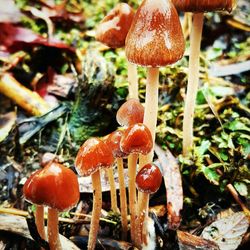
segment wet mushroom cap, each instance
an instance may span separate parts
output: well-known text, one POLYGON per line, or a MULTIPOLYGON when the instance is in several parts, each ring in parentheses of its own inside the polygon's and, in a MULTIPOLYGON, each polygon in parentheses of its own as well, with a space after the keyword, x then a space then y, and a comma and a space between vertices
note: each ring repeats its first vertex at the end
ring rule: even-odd
POLYGON ((150 131, 144 124, 140 123, 131 126, 126 129, 121 139, 120 144, 121 150, 126 153, 129 154, 133 153, 138 154, 143 154, 143 155, 147 154, 152 150, 153 144, 152 136, 150 131))
POLYGON ((236 1, 234 0, 202 0, 198 1, 194 0, 172 0, 173 4, 175 5, 176 9, 180 11, 191 12, 205 12, 221 10, 225 10, 229 12, 231 12, 236 3, 236 1))
POLYGON ((145 166, 141 168, 141 170, 137 173, 136 180, 136 184, 137 188, 140 192, 149 193, 156 193, 159 188, 161 184, 162 180, 162 176, 161 172, 157 166, 153 164, 146 164, 145 166))
POLYGON ((148 67, 159 67, 174 63, 183 57, 185 48, 185 44, 181 26, 178 14, 174 6, 171 1, 163 0, 144 0, 138 9, 136 13, 130 29, 126 39, 125 51, 129 62, 148 67))
POLYGON ((39 205, 45 205, 57 210, 62 211, 67 210, 75 206, 79 199, 80 195, 79 190, 79 186, 76 174, 70 169, 66 167, 61 164, 54 162, 50 162, 52 163, 47 164, 44 168, 33 173, 25 183, 23 188, 23 192, 26 200, 34 204, 39 205))
POLYGON ((102 168, 108 168, 112 166, 114 162, 114 158, 111 149, 106 144, 106 143, 98 138, 91 138, 87 140, 86 140, 82 146, 80 148, 77 154, 75 162, 75 167, 79 175, 84 176, 88 176, 92 174, 102 168))
POLYGON ((111 148, 113 155, 116 158, 124 158, 128 156, 129 155, 121 151, 120 145, 121 137, 123 136, 124 132, 124 130, 117 130, 113 132, 106 137, 105 140, 104 140, 108 147, 111 148))
POLYGON ((124 3, 119 3, 116 7, 109 12, 107 16, 103 19, 99 25, 96 30, 96 39, 101 42, 112 48, 117 48, 124 47, 126 37, 131 25, 132 21, 134 17, 134 12, 133 10, 128 4, 124 3))
POLYGON ((130 98, 132 99, 128 99, 125 103, 123 103, 117 112, 116 119, 119 125, 122 126, 130 126, 137 123, 141 123, 143 122, 144 112, 144 108, 142 104, 137 99, 133 98, 130 98))

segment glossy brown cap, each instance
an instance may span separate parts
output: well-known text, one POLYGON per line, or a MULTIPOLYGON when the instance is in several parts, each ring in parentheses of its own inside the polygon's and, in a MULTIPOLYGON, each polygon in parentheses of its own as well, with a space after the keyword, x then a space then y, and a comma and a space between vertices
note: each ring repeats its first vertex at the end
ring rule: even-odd
POLYGON ((152 136, 150 130, 143 124, 140 123, 132 125, 125 130, 124 134, 121 139, 120 144, 121 150, 124 152, 128 154, 134 153, 143 154, 143 155, 147 154, 152 150, 153 144, 152 136))
POLYGON ((73 171, 59 163, 52 162, 47 164, 44 168, 33 173, 30 177, 25 183, 23 188, 23 192, 26 200, 32 203, 39 205, 45 205, 58 210, 61 211, 67 210, 75 206, 79 199, 80 195, 79 190, 79 186, 76 174, 73 171))
POLYGON ((185 44, 182 30, 178 14, 173 4, 168 0, 144 0, 137 11, 126 39, 126 45, 125 47, 126 55, 129 61, 136 64, 149 67, 159 67, 174 63, 183 57, 185 48, 185 44))
POLYGON ((114 162, 114 158, 111 150, 106 144, 106 143, 98 138, 91 138, 87 140, 86 140, 82 146, 80 148, 77 154, 75 162, 75 167, 79 175, 84 176, 88 176, 92 174, 98 170, 102 168, 106 168, 111 167, 114 162))
POLYGON ((177 10, 187 12, 207 12, 212 11, 225 10, 229 12, 231 12, 234 7, 236 3, 236 1, 234 0, 199 0, 201 1, 193 0, 172 0, 172 1, 175 6, 177 10))
POLYGON ((131 98, 121 105, 121 106, 117 112, 116 119, 119 125, 122 126, 130 126, 137 123, 141 123, 143 122, 144 112, 144 108, 142 104, 137 99, 131 98))
POLYGON ((117 130, 106 136, 104 140, 107 145, 112 151, 114 157, 117 158, 124 158, 128 156, 129 155, 121 151, 120 145, 121 137, 123 136, 124 132, 124 130, 117 130))
POLYGON ((159 188, 161 184, 162 180, 162 176, 161 172, 157 166, 153 164, 148 164, 141 168, 141 170, 137 173, 136 180, 136 184, 137 188, 140 192, 149 193, 156 193, 159 188))
POLYGON ((124 47, 126 37, 131 25, 132 21, 134 17, 134 12, 133 10, 128 4, 124 3, 119 3, 115 8, 111 10, 108 14, 101 22, 97 28, 96 33, 96 39, 99 41, 112 48, 117 48, 124 47))

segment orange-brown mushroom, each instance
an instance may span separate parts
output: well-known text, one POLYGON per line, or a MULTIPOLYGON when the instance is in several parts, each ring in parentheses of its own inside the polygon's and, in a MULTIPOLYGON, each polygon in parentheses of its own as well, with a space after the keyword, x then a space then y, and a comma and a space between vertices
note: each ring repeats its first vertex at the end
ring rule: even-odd
MULTIPOLYGON (((99 25, 96 30, 96 39, 101 42, 112 48, 120 48, 125 46, 125 40, 135 14, 133 9, 126 3, 118 3, 104 18, 99 25)), ((138 99, 138 84, 137 67, 129 62, 128 63, 128 71, 129 93, 129 97, 138 99)))
MULTIPOLYGON (((185 47, 184 39, 177 11, 170 0, 144 0, 137 11, 126 39, 126 44, 125 49, 128 60, 133 63, 147 67, 146 101, 145 105, 144 124, 150 129, 154 142, 157 118, 158 102, 158 91, 159 71, 159 67, 174 63, 180 59, 183 55, 185 47)), ((152 161, 153 151, 144 158, 140 164, 144 165, 152 161)))
POLYGON ((198 89, 199 79, 199 57, 203 24, 204 12, 211 11, 222 10, 231 11, 235 4, 235 0, 204 0, 200 1, 190 0, 173 0, 173 4, 175 5, 178 10, 188 12, 194 12, 193 16, 193 20, 191 33, 190 38, 189 69, 187 91, 186 95, 184 111, 183 128, 183 154, 186 156, 193 146, 193 124, 195 104, 198 89))
POLYGON ((49 207, 48 212, 48 239, 51 250, 61 249, 61 246, 59 238, 58 223, 58 211, 63 211, 68 210, 75 206, 79 199, 80 195, 79 190, 79 186, 78 182, 77 177, 73 171, 66 167, 61 164, 55 162, 51 162, 42 169, 35 172, 26 182, 23 188, 25 199, 35 204, 40 205, 45 205, 49 207))
POLYGON ((114 161, 113 155, 111 149, 103 141, 98 138, 91 138, 86 140, 79 150, 76 157, 75 163, 75 167, 79 175, 84 176, 90 176, 91 174, 93 189, 93 209, 90 228, 88 243, 88 250, 94 250, 96 243, 100 217, 101 213, 102 203, 102 190, 101 185, 100 174, 99 170, 103 168, 108 168, 112 166, 114 161))

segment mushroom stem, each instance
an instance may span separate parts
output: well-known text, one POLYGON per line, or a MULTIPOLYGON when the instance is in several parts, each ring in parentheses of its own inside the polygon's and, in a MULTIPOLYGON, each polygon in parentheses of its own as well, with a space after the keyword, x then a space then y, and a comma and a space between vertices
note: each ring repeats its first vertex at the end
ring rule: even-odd
POLYGON ((133 98, 137 99, 139 98, 138 87, 138 82, 137 67, 136 65, 131 63, 128 61, 127 60, 128 74, 129 90, 129 98, 133 98))
POLYGON ((112 167, 111 167, 106 170, 107 171, 110 187, 111 203, 111 208, 113 212, 119 213, 119 210, 117 206, 117 199, 115 183, 113 169, 112 167))
POLYGON ((93 203, 92 216, 91 220, 89 236, 88 243, 88 250, 94 250, 95 248, 97 237, 99 226, 99 222, 101 214, 102 202, 102 194, 101 185, 100 174, 99 170, 98 170, 91 175, 92 180, 93 192, 93 203))
POLYGON ((120 195, 120 201, 121 215, 122 233, 122 240, 126 240, 127 238, 128 223, 127 220, 127 205, 126 188, 124 178, 124 172, 123 163, 123 159, 121 158, 117 158, 118 177, 119 181, 120 195))
POLYGON ((187 155, 187 154, 193 145, 193 127, 194 113, 196 97, 198 89, 199 77, 199 57, 201 40, 204 14, 202 13, 194 13, 193 16, 193 22, 192 29, 190 37, 190 47, 189 66, 189 70, 187 90, 184 112, 183 129, 183 155, 187 155))
POLYGON ((141 243, 145 243, 143 244, 147 245, 147 224, 148 210, 149 198, 149 194, 147 193, 140 192, 141 196, 141 200, 139 205, 138 205, 140 213, 138 219, 138 226, 139 230, 138 231, 141 243))
POLYGON ((136 188, 135 184, 136 176, 136 171, 138 156, 137 154, 130 154, 128 158, 128 170, 129 184, 128 188, 129 194, 129 202, 130 220, 131 229, 130 231, 131 235, 131 239, 132 243, 135 243, 136 229, 135 220, 136 222, 137 212, 137 205, 136 188))
POLYGON ((38 205, 36 206, 35 217, 35 221, 37 229, 38 232, 41 237, 41 238, 45 240, 46 238, 45 234, 44 219, 44 206, 42 205, 38 205))
POLYGON ((57 210, 52 208, 48 208, 48 237, 49 245, 51 250, 58 250, 62 249, 59 237, 58 217, 58 212, 57 210))
POLYGON ((148 68, 147 75, 146 91, 145 108, 144 118, 143 122, 149 129, 151 133, 153 141, 153 146, 152 150, 149 154, 140 156, 140 168, 148 163, 152 162, 153 157, 155 138, 156 128, 157 122, 158 102, 158 95, 159 75, 159 69, 157 68, 148 68))

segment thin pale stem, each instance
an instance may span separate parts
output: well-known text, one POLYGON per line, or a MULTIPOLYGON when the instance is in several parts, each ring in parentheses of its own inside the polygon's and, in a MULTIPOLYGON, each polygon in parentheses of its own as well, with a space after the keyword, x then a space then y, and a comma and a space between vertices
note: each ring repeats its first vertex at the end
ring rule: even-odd
POLYGON ((135 243, 135 239, 136 231, 135 223, 137 215, 137 199, 135 182, 136 176, 136 171, 138 156, 137 154, 130 154, 128 158, 128 170, 129 184, 128 188, 129 194, 129 207, 130 215, 131 235, 131 239, 132 243, 135 243))
MULTIPOLYGON (((153 145, 154 145, 155 137, 157 121, 158 105, 158 95, 159 75, 159 69, 157 68, 148 68, 147 74, 146 93, 145 106, 144 119, 143 123, 148 127, 151 133, 153 141, 153 145)), ((140 168, 144 166, 145 164, 150 163, 153 159, 154 146, 150 153, 145 156, 140 156, 140 168)))
POLYGON ((131 63, 128 60, 127 62, 128 72, 129 92, 129 98, 132 98, 139 99, 138 86, 138 82, 137 67, 136 65, 131 63))
POLYGON ((48 211, 48 234, 47 232, 48 236, 49 245, 51 250, 60 250, 62 249, 59 237, 58 217, 58 211, 55 209, 49 208, 48 211))
POLYGON ((44 206, 40 205, 38 205, 36 206, 35 217, 35 221, 38 232, 42 239, 46 240, 45 230, 44 221, 44 206))
POLYGON ((102 202, 102 193, 100 176, 100 172, 98 171, 97 171, 91 175, 92 179, 93 193, 93 205, 92 216, 91 220, 89 236, 88 243, 88 250, 94 250, 95 248, 97 237, 99 227, 99 223, 101 214, 102 202))
POLYGON ((191 34, 190 39, 190 48, 188 81, 186 97, 184 110, 183 131, 183 155, 187 155, 190 150, 193 146, 193 125, 195 105, 198 88, 199 78, 199 58, 201 41, 204 13, 194 13, 193 16, 193 22, 191 34))
POLYGON ((127 218, 127 202, 126 191, 126 187, 124 178, 124 174, 123 159, 121 158, 117 158, 118 177, 119 181, 120 195, 120 201, 121 215, 122 233, 122 240, 127 240, 128 223, 127 218))
POLYGON ((141 198, 139 206, 138 204, 139 210, 139 216, 138 223, 140 242, 145 244, 146 246, 147 244, 147 236, 148 232, 147 225, 148 209, 149 203, 149 194, 147 193, 141 193, 141 198))
POLYGON ((116 189, 114 176, 113 169, 112 167, 111 167, 106 170, 107 171, 110 187, 111 203, 111 207, 112 211, 119 213, 119 210, 117 204, 117 200, 116 189))

